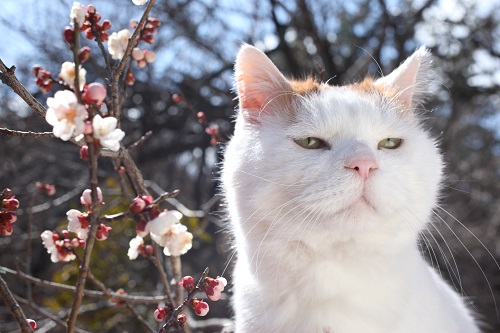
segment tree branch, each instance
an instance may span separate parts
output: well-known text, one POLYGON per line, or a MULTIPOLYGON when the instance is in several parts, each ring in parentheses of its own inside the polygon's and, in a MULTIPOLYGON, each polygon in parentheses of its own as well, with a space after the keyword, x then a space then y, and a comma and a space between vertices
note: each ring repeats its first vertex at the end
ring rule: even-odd
POLYGON ((29 333, 33 332, 32 328, 28 323, 26 318, 21 308, 10 291, 6 283, 0 275, 0 295, 6 304, 10 309, 15 318, 19 325, 23 333, 29 333))
POLYGON ((13 130, 6 128, 0 128, 0 133, 2 133, 11 136, 25 137, 40 138, 51 138, 55 137, 53 133, 54 132, 41 132, 23 131, 13 130))

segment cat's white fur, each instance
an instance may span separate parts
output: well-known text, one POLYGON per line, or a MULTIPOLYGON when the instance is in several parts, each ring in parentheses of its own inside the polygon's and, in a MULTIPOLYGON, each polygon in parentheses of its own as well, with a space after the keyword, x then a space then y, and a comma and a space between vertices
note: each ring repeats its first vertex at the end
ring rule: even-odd
POLYGON ((480 331, 463 301, 424 260, 418 245, 419 232, 426 227, 437 199, 443 164, 435 142, 422 127, 414 109, 425 96, 429 78, 432 74, 430 67, 430 55, 425 48, 419 49, 393 73, 374 82, 370 91, 352 87, 336 87, 321 85, 320 89, 302 94, 291 88, 291 84, 262 52, 249 45, 243 45, 238 55, 235 68, 236 86, 240 101, 235 133, 226 149, 222 180, 233 230, 237 257, 232 280, 234 287, 233 303, 237 333, 472 333, 480 331), (360 157, 376 158, 376 167, 365 181, 353 168, 346 167, 347 162, 360 157), (308 137, 321 138, 327 146, 319 149, 304 149, 293 140, 308 137), (385 138, 402 138, 403 142, 398 149, 378 149, 378 142, 385 138))

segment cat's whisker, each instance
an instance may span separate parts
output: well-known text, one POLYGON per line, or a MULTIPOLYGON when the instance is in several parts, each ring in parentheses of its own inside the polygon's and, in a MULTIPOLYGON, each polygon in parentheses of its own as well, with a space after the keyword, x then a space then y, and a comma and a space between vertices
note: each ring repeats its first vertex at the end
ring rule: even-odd
MULTIPOLYGON (((472 259, 476 265, 479 269, 485 280, 488 288, 491 294, 497 316, 500 320, 498 309, 496 301, 491 284, 486 274, 477 260, 471 252, 452 228, 448 224, 442 217, 433 210, 432 212, 439 220, 443 222, 456 238, 472 259)), ((441 207, 436 206, 441 209, 448 214, 458 222, 476 238, 477 238, 471 231, 460 222, 455 219, 453 215, 449 213, 441 207)), ((493 259, 496 265, 498 266, 498 263, 491 253, 484 245, 479 239, 477 239, 483 246, 493 259)))

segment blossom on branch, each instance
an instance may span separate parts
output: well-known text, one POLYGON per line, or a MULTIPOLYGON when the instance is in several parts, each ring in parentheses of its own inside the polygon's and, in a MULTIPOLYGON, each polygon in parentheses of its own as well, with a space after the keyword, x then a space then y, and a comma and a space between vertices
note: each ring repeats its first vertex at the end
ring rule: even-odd
POLYGON ((46 114, 46 121, 53 126, 53 132, 55 136, 65 141, 69 140, 73 134, 76 136, 83 134, 85 126, 85 119, 87 116, 87 112, 84 106, 78 103, 76 95, 72 92, 68 90, 63 90, 55 93, 54 97, 50 97, 46 100, 49 107, 46 114))
POLYGON ((129 249, 127 254, 130 260, 135 260, 138 256, 140 253, 140 248, 144 246, 144 241, 142 237, 138 236, 134 237, 129 243, 129 249))
POLYGON ((80 29, 85 21, 86 10, 86 7, 78 2, 74 2, 70 13, 70 23, 73 27, 74 25, 75 21, 80 29))
POLYGON ((114 32, 109 36, 108 43, 108 50, 113 59, 119 60, 119 59, 123 58, 128 42, 128 41, 131 36, 131 32, 127 29, 124 29, 118 32, 114 32))
MULTIPOLYGON (((88 189, 84 190, 80 199, 81 204, 85 204, 90 209, 92 205, 91 189, 88 189)), ((98 204, 102 204, 103 202, 103 196, 102 191, 99 187, 96 188, 98 204)))
POLYGON ((71 209, 66 213, 68 221, 69 221, 68 226, 68 230, 77 234, 80 239, 85 240, 87 239, 89 230, 89 216, 87 213, 83 213, 75 209, 71 209))
POLYGON ((101 145, 111 150, 117 152, 120 148, 120 142, 126 134, 120 129, 116 128, 118 122, 116 118, 110 117, 103 118, 99 115, 94 116, 92 123, 94 138, 99 140, 101 145))
POLYGON ((143 5, 149 0, 132 0, 132 2, 136 5, 143 5))
MULTIPOLYGON (((60 73, 59 74, 59 78, 62 80, 69 86, 73 89, 75 89, 74 84, 76 71, 75 70, 75 65, 73 62, 69 62, 67 61, 62 64, 60 73)), ((86 70, 80 66, 79 67, 79 91, 85 85, 86 81, 86 70)))
POLYGON ((77 257, 73 252, 73 248, 80 246, 80 241, 76 239, 73 241, 71 241, 67 238, 62 239, 59 235, 47 230, 41 234, 42 242, 47 250, 47 252, 51 254, 51 261, 55 263, 61 261, 65 261, 65 262, 73 260, 77 257))

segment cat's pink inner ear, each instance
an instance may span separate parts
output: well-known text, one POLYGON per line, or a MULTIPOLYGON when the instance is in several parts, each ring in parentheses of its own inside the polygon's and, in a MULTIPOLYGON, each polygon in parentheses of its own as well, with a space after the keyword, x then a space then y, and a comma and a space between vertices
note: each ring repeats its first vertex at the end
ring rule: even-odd
POLYGON ((431 65, 432 57, 429 51, 424 47, 420 47, 396 69, 388 75, 375 81, 375 86, 392 92, 399 100, 408 105, 416 104, 422 101, 426 96, 428 94, 429 82, 432 76, 432 72, 431 65))
POLYGON ((240 108, 244 114, 248 114, 266 112, 266 109, 274 100, 291 92, 291 86, 289 82, 266 55, 255 47, 245 44, 241 48, 238 54, 235 66, 235 70, 236 88, 238 93, 240 108))

